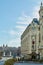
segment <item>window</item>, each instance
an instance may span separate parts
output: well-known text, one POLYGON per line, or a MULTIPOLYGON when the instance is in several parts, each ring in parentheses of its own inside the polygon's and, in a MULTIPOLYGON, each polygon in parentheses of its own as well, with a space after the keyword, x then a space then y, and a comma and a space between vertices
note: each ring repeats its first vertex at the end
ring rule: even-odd
POLYGON ((43 19, 43 16, 42 17, 43 19))
POLYGON ((43 37, 42 35, 42 39, 43 41, 43 37))
POLYGON ((40 28, 39 26, 39 30, 40 32, 40 28))
POLYGON ((32 27, 32 30, 35 30, 35 27, 32 27))
POLYGON ((34 45, 32 45, 32 49, 34 49, 34 45))

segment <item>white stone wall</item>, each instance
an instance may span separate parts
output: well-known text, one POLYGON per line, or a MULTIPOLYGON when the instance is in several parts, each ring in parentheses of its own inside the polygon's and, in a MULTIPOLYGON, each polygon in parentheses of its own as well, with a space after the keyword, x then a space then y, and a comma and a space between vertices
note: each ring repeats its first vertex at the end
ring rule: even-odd
POLYGON ((31 52, 31 37, 29 32, 26 36, 25 34, 25 36, 21 41, 21 53, 24 55, 32 53, 31 52))
POLYGON ((32 24, 28 33, 27 33, 21 41, 21 54, 25 55, 33 53, 32 52, 32 35, 36 36, 35 40, 35 44, 36 48, 34 47, 36 50, 37 55, 38 54, 38 50, 39 40, 39 35, 38 26, 36 24, 36 28, 33 32, 32 28, 32 24))

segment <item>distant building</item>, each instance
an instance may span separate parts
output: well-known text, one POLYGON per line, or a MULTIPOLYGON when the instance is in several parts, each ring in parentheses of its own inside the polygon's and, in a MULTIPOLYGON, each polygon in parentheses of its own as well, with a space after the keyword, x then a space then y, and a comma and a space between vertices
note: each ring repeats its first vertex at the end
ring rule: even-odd
POLYGON ((43 58, 43 5, 42 2, 40 7, 39 14, 39 20, 36 19, 38 18, 34 18, 31 23, 32 24, 29 24, 21 36, 21 54, 26 58, 34 58, 32 59, 41 58, 39 59, 43 58))
POLYGON ((20 55, 21 49, 20 51, 20 47, 16 48, 17 47, 9 47, 6 45, 7 46, 3 45, 4 46, 0 47, 0 56, 15 56, 20 55))

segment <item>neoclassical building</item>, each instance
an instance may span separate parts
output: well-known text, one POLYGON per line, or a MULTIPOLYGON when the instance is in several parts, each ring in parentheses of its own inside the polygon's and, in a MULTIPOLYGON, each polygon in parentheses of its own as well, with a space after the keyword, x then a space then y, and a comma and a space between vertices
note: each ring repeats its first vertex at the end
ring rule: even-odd
POLYGON ((40 7, 39 14, 39 20, 36 18, 33 19, 31 23, 32 24, 29 24, 21 36, 21 53, 24 57, 25 58, 34 58, 32 59, 41 58, 39 59, 43 58, 43 5, 42 2, 40 7))

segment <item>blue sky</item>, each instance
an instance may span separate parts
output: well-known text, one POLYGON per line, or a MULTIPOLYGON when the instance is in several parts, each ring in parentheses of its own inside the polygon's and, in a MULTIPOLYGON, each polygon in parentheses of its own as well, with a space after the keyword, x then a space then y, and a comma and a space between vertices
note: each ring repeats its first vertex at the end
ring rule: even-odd
POLYGON ((4 0, 0 0, 0 45, 1 47, 4 43, 6 45, 7 44, 9 46, 15 46, 16 47, 21 46, 21 42, 20 37, 21 39, 21 35, 25 29, 28 25, 30 22, 31 24, 32 19, 35 17, 39 18, 38 12, 40 5, 41 1, 43 2, 42 0, 4 0))

